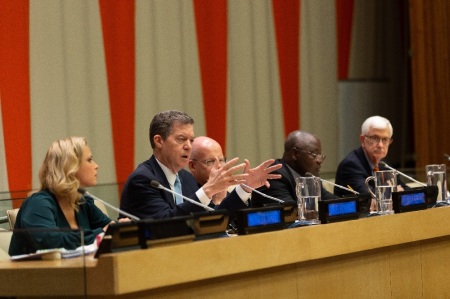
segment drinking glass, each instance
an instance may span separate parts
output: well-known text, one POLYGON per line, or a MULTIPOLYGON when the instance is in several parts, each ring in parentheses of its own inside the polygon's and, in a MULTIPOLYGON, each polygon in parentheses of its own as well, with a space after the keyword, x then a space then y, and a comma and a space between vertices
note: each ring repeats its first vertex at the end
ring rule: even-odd
POLYGON ((375 176, 371 176, 366 179, 365 183, 368 190, 372 196, 376 200, 376 204, 379 214, 384 215, 393 214, 394 212, 392 202, 392 192, 397 191, 397 183, 396 172, 392 170, 387 170, 383 171, 376 171, 375 176), (375 193, 370 189, 369 184, 370 180, 374 180, 375 184, 375 193))
POLYGON ((436 202, 443 202, 441 201, 447 202, 447 192, 446 169, 446 165, 444 164, 433 164, 429 165, 426 165, 425 168, 427 179, 427 185, 430 186, 437 186, 438 190, 438 194, 437 197, 436 202))
POLYGON ((319 177, 297 177, 296 180, 296 191, 298 202, 298 206, 299 220, 308 222, 311 224, 320 224, 318 209, 318 202, 321 198, 321 182, 319 177))

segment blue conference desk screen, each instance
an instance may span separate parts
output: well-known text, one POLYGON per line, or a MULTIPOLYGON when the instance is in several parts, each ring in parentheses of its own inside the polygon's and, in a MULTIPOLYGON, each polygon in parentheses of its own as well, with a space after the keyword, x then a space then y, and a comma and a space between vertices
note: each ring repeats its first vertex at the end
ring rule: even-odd
POLYGON ((277 224, 282 222, 283 221, 281 217, 282 217, 281 212, 280 210, 272 210, 268 211, 261 211, 247 214, 247 221, 248 227, 263 226, 261 225, 277 224))
POLYGON ((424 192, 419 192, 421 193, 417 193, 405 194, 401 195, 401 205, 403 206, 407 206, 420 204, 424 204, 426 203, 425 194, 424 192))
POLYGON ((356 201, 347 201, 349 202, 330 203, 328 206, 328 216, 334 216, 345 215, 355 213, 357 212, 357 205, 356 201))

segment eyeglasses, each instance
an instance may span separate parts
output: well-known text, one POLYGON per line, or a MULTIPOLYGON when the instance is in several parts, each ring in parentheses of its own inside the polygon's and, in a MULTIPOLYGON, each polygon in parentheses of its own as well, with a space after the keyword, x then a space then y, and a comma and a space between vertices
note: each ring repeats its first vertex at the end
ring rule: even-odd
MULTIPOLYGON (((215 164, 216 160, 216 159, 203 160, 191 159, 192 161, 204 163, 203 164, 208 167, 212 167, 215 164)), ((223 159, 219 159, 219 161, 220 165, 224 165, 226 162, 226 158, 221 158, 223 159)))
POLYGON ((326 156, 321 154, 317 154, 303 149, 299 149, 295 147, 293 149, 297 150, 298 151, 302 151, 311 155, 312 157, 313 155, 314 160, 321 161, 321 162, 325 160, 326 156))
POLYGON ((385 137, 381 138, 375 135, 373 136, 365 136, 367 135, 363 136, 373 145, 379 144, 380 140, 381 141, 383 145, 388 145, 392 143, 394 139, 385 137))

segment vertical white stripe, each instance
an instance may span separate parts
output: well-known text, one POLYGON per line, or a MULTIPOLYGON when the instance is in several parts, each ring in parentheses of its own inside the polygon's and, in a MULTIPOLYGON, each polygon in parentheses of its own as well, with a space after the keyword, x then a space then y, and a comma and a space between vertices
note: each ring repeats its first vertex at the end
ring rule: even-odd
POLYGON ((116 182, 112 141, 111 122, 108 96, 105 61, 99 7, 98 1, 80 0, 65 1, 61 0, 50 0, 46 1, 32 0, 30 4, 30 69, 31 91, 32 149, 34 186, 37 186, 37 173, 46 151, 52 141, 70 136, 86 136, 96 161, 100 166, 98 182, 116 182))
POLYGON ((329 171, 335 171, 338 163, 338 153, 337 146, 339 138, 337 91, 337 61, 336 24, 334 0, 321 1, 311 0, 304 0, 301 8, 300 59, 300 72, 301 128, 315 134, 321 141, 323 155, 327 155, 327 159, 322 165, 322 172, 329 171))
POLYGON ((136 107, 136 127, 135 140, 136 148, 135 163, 137 164, 148 158, 151 154, 148 132, 150 122, 154 115, 162 110, 176 109, 188 113, 195 121, 195 135, 201 135, 205 134, 204 118, 201 87, 194 14, 192 1, 179 0, 175 1, 158 1, 136 0, 136 7, 136 107))
POLYGON ((227 156, 232 157, 236 156, 249 159, 253 167, 269 158, 281 158, 284 141, 283 125, 276 46, 271 1, 228 1, 228 18, 229 38, 228 42, 229 76, 228 89, 227 156))
MULTIPOLYGON (((0 89, 0 199, 7 199, 11 198, 11 194, 9 192, 9 188, 7 170, 5 150, 4 135, 2 116, 1 93, 0 89)), ((12 201, 10 200, 8 201, 0 201, 0 216, 5 216, 7 210, 12 208, 12 201)), ((2 224, 0 228, 9 228, 7 224, 2 224)), ((0 239, 4 235, 0 235, 0 239)), ((6 250, 7 252, 7 247, 6 250)), ((1 256, 1 251, 0 254, 1 256)))
POLYGON ((8 183, 7 169, 6 162, 5 147, 4 140, 2 116, 1 94, 1 89, 0 91, 0 192, 6 191, 9 190, 8 183))

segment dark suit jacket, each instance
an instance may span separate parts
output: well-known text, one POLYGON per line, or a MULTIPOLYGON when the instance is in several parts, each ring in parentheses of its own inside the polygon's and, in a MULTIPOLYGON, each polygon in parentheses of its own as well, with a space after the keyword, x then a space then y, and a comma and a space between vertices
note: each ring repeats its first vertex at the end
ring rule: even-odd
MULTIPOLYGON (((350 186, 354 190, 363 194, 369 193, 365 184, 366 177, 372 176, 372 170, 361 146, 351 152, 342 160, 338 166, 335 179, 335 183, 345 187, 350 186)), ((336 187, 334 187, 334 194, 341 196, 346 195, 354 195, 350 192, 336 187)), ((407 187, 397 176, 397 184, 402 186, 405 190, 411 188, 407 187)), ((372 179, 368 185, 374 193, 374 183, 372 179)), ((380 170, 388 170, 387 168, 380 166, 380 170)))
MULTIPOLYGON (((354 190, 360 193, 368 193, 365 183, 366 178, 372 175, 372 170, 361 146, 351 152, 342 160, 338 166, 335 179, 335 183, 342 186, 346 187, 350 186, 354 190)), ((339 196, 352 194, 351 192, 335 187, 334 189, 334 193, 339 196)), ((374 192, 374 185, 372 180, 370 184, 372 192, 374 192)))
MULTIPOLYGON (((121 197, 120 208, 124 211, 143 219, 148 218, 158 219, 184 215, 189 215, 190 213, 206 211, 205 209, 189 202, 176 205, 172 194, 164 190, 151 187, 150 182, 153 180, 160 182, 163 186, 170 189, 170 185, 163 171, 156 160, 153 154, 150 159, 140 164, 132 174, 128 178, 124 186, 121 197)), ((187 171, 183 169, 178 172, 181 183, 183 195, 199 202, 199 200, 195 194, 198 189, 198 185, 194 177, 187 171)), ((247 208, 234 190, 216 209, 226 209, 233 214, 238 209, 247 208)))
MULTIPOLYGON (((270 180, 270 188, 263 186, 257 189, 259 191, 266 194, 271 196, 285 201, 286 202, 291 202, 297 203, 296 186, 296 182, 294 177, 285 162, 281 159, 277 159, 272 165, 282 164, 283 167, 273 172, 274 173, 283 175, 280 179, 270 180)), ((252 196, 252 206, 261 206, 265 204, 270 204, 275 202, 260 195, 253 191, 252 196)), ((335 198, 338 197, 321 187, 321 199, 324 200, 335 198)))

